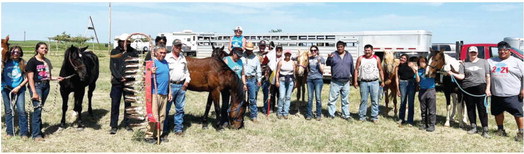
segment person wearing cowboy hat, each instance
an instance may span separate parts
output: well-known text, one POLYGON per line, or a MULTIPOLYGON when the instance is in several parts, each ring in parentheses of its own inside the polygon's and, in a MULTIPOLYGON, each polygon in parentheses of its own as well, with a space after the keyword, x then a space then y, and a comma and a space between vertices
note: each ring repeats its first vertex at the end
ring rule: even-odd
POLYGON ((231 38, 230 41, 228 48, 228 49, 231 53, 233 49, 236 48, 242 48, 240 49, 245 50, 246 40, 242 34, 243 32, 243 30, 241 26, 238 26, 233 29, 235 34, 236 35, 229 37, 231 38))
POLYGON ((263 108, 261 112, 266 113, 267 107, 267 105, 266 105, 269 95, 269 88, 271 85, 269 81, 270 72, 268 64, 269 64, 268 52, 266 48, 267 46, 267 41, 265 40, 261 40, 258 45, 259 50, 257 53, 258 58, 259 56, 259 61, 261 64, 262 78, 261 80, 263 96, 263 100, 265 108, 263 108))
MULTIPOLYGON (((118 46, 114 49, 111 52, 110 60, 111 82, 112 85, 110 94, 111 100, 111 108, 110 125, 111 129, 110 130, 110 134, 116 134, 118 127, 119 108, 122 97, 128 92, 124 91, 124 83, 129 80, 124 77, 125 73, 124 74, 125 66, 125 59, 131 57, 138 57, 138 53, 135 49, 130 46, 131 39, 129 38, 129 34, 125 33, 115 38, 118 42, 118 46), (127 50, 124 54, 124 41, 127 40, 127 50)), ((127 117, 128 113, 124 110, 125 114, 123 121, 127 131, 132 131, 132 128, 129 126, 130 122, 129 118, 127 117)), ((131 106, 131 102, 124 101, 125 108, 129 107, 131 106)))
POLYGON ((254 122, 257 122, 257 103, 256 101, 259 88, 261 85, 262 75, 262 71, 260 63, 258 56, 255 55, 253 51, 255 48, 254 44, 252 42, 248 42, 246 45, 246 53, 245 51, 243 58, 242 56, 242 60, 244 63, 244 71, 246 80, 246 84, 248 92, 250 115, 249 114, 250 119, 254 122))

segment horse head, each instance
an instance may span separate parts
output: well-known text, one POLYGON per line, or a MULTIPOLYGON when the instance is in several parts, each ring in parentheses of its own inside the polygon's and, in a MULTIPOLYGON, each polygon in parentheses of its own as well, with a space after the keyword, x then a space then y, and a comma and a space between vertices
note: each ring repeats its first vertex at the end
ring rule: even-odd
MULTIPOLYGON (((243 127, 244 125, 244 112, 245 114, 247 104, 245 100, 245 92, 243 89, 243 85, 239 78, 236 78, 238 82, 234 82, 236 88, 232 88, 231 91, 231 102, 229 112, 229 118, 230 126, 228 126, 232 129, 239 129, 243 127)), ((236 77, 236 74, 232 74, 235 75, 236 77)))
POLYGON ((63 65, 62 69, 70 69, 66 71, 72 72, 72 74, 67 74, 70 75, 78 75, 81 81, 85 81, 87 74, 87 69, 84 63, 82 56, 82 52, 83 52, 88 48, 87 46, 83 48, 78 48, 72 45, 65 51, 63 65))
POLYGON ((382 64, 385 72, 389 74, 392 73, 393 73, 395 66, 398 66, 400 62, 397 58, 396 60, 394 54, 395 52, 390 50, 386 50, 384 53, 384 56, 382 64))
POLYGON ((227 54, 224 50, 224 46, 220 47, 216 47, 216 49, 213 44, 214 43, 211 43, 212 47, 212 57, 220 59, 223 59, 226 55, 227 57, 227 54))
POLYGON ((9 38, 9 34, 5 39, 1 39, 2 55, 2 62, 3 62, 7 61, 7 57, 6 53, 7 55, 9 48, 9 42, 8 44, 9 38))
POLYGON ((446 63, 446 59, 445 56, 444 51, 435 51, 431 50, 432 53, 434 53, 429 60, 428 65, 426 69, 425 75, 432 78, 435 78, 436 74, 436 72, 442 69, 446 63))
POLYGON ((305 50, 299 50, 299 54, 296 60, 298 65, 296 66, 297 68, 297 76, 302 77, 306 72, 306 71, 308 64, 309 51, 305 50))

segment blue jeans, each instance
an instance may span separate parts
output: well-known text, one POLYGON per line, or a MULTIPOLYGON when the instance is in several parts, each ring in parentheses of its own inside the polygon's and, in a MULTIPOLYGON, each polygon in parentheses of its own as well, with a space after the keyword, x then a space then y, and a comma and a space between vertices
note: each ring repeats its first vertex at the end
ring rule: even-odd
MULTIPOLYGON (((169 111, 173 102, 175 105, 175 111, 176 111, 174 115, 174 128, 173 132, 182 132, 183 130, 183 126, 184 108, 186 100, 186 96, 185 95, 186 91, 182 90, 183 83, 181 84, 170 84, 172 99, 171 101, 167 103, 166 110, 166 118, 169 114, 169 111)), ((169 120, 165 120, 164 122, 164 126, 163 130, 167 131, 169 130, 168 121, 169 120)))
POLYGON ((257 79, 254 77, 253 77, 249 79, 248 78, 246 82, 248 90, 249 106, 250 112, 250 116, 248 117, 252 118, 250 119, 257 118, 257 96, 259 88, 257 84, 257 79))
MULTIPOLYGON (((41 116, 42 112, 42 108, 44 105, 46 100, 49 93, 50 87, 49 82, 35 82, 35 86, 36 92, 39 96, 41 102, 36 100, 32 100, 34 111, 32 115, 31 122, 32 134, 32 138, 42 137, 41 126, 42 128, 42 121, 41 116)), ((33 93, 29 90, 31 98, 33 95, 33 93)))
POLYGON ((412 124, 414 124, 413 120, 414 112, 414 107, 415 87, 415 83, 414 79, 410 79, 412 80, 400 80, 399 85, 401 96, 401 104, 399 110, 399 118, 402 122, 406 122, 405 118, 406 104, 407 102, 408 106, 408 110, 407 123, 412 124))
POLYGON ((9 135, 14 136, 14 115, 15 113, 11 110, 11 106, 10 99, 13 96, 17 99, 15 106, 12 107, 17 109, 16 110, 16 114, 18 115, 18 120, 20 131, 20 136, 25 136, 29 135, 28 132, 28 123, 27 114, 25 110, 25 94, 26 88, 22 87, 18 92, 17 94, 13 94, 12 96, 9 96, 9 94, 12 89, 4 88, 2 90, 2 96, 4 103, 5 114, 6 129, 6 133, 9 135))
POLYGON ((368 97, 370 94, 372 107, 371 110, 371 120, 378 120, 379 106, 379 95, 380 87, 378 79, 377 81, 367 82, 359 82, 361 99, 360 107, 359 112, 359 120, 364 120, 366 119, 367 107, 368 97))
POLYGON ((335 104, 338 99, 339 94, 341 95, 342 117, 344 118, 348 118, 350 117, 349 106, 348 96, 350 92, 350 85, 348 81, 343 82, 341 81, 337 81, 332 79, 330 85, 330 92, 329 97, 328 108, 329 116, 334 117, 335 117, 335 114, 336 108, 335 104))
POLYGON ((289 115, 289 111, 291 95, 294 85, 294 81, 290 80, 292 81, 286 83, 283 78, 280 82, 279 93, 280 93, 278 107, 277 115, 285 116, 289 115))
POLYGON ((319 118, 321 117, 322 106, 321 99, 321 93, 323 85, 323 79, 321 78, 317 78, 319 79, 307 79, 308 95, 308 100, 306 117, 311 117, 313 116, 312 107, 313 99, 313 95, 315 96, 316 102, 316 117, 319 118))
POLYGON ((268 107, 268 101, 267 103, 269 96, 269 88, 271 85, 269 81, 268 80, 264 80, 263 82, 262 80, 262 84, 263 100, 263 105, 262 112, 264 113, 268 112, 266 111, 268 107))

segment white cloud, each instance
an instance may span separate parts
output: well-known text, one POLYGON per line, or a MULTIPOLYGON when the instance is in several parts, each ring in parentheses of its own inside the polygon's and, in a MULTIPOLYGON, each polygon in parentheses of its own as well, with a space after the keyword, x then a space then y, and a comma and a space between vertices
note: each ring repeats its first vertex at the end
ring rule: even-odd
POLYGON ((522 6, 522 3, 513 3, 511 4, 494 4, 484 5, 480 6, 481 9, 492 12, 512 11, 519 8, 519 4, 522 6))

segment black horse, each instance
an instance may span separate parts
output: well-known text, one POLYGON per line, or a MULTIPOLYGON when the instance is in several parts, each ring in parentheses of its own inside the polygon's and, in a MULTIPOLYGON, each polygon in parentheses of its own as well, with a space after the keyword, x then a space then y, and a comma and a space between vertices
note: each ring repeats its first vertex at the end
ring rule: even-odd
POLYGON ((89 47, 82 48, 78 48, 72 45, 65 51, 63 63, 60 72, 60 76, 64 78, 60 83, 60 93, 62 97, 63 102, 62 107, 62 117, 60 127, 65 128, 65 117, 68 106, 68 97, 71 92, 74 92, 75 103, 74 104, 74 110, 76 114, 76 121, 78 129, 81 129, 85 126, 82 124, 81 115, 83 98, 85 93, 85 87, 89 85, 88 96, 88 113, 92 116, 92 100, 93 92, 96 87, 96 82, 98 78, 99 74, 99 61, 97 56, 92 52, 85 50, 89 47))

